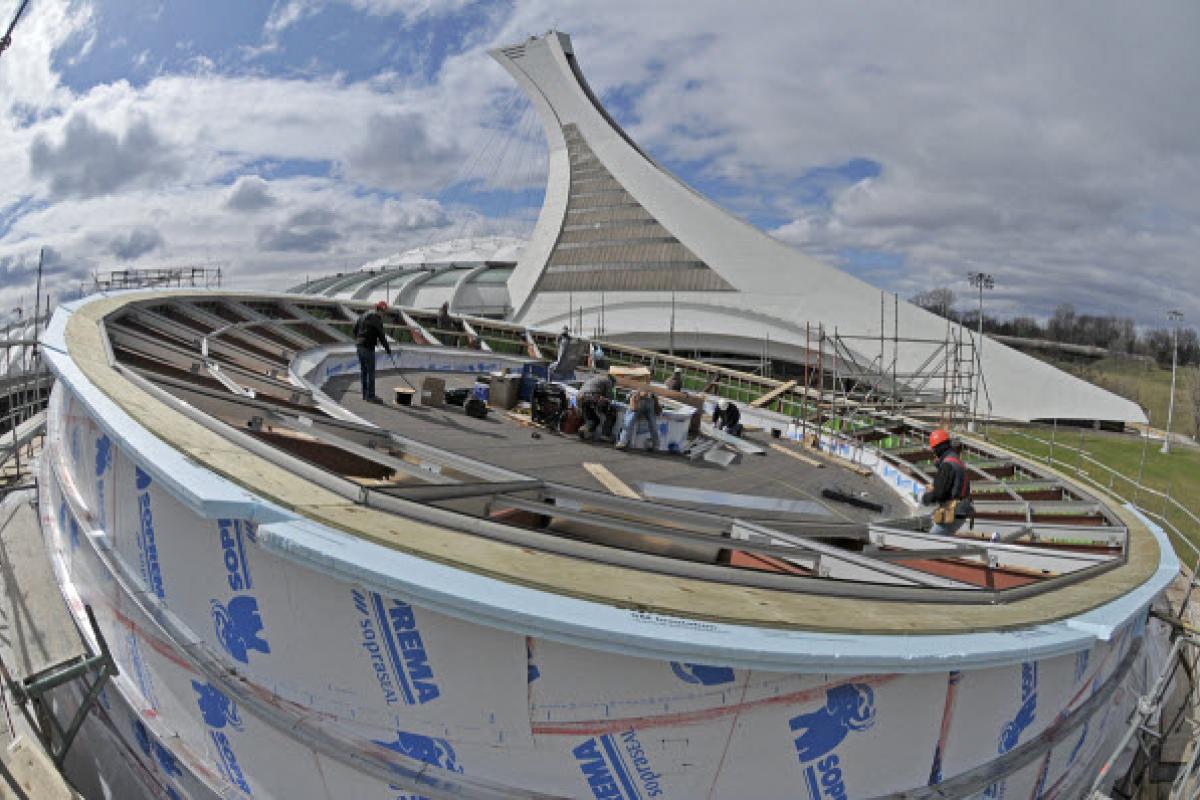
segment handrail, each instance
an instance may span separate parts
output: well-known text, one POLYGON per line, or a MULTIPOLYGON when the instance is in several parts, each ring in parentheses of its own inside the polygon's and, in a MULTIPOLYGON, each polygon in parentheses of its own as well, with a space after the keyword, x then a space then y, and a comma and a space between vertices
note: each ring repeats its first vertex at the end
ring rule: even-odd
MULTIPOLYGON (((1048 455, 1042 455, 1011 445, 1005 445, 1007 449, 1032 460, 1069 470, 1079 479, 1119 500, 1135 508, 1141 513, 1167 528, 1174 537, 1183 543, 1196 557, 1200 559, 1200 547, 1167 518, 1165 514, 1154 511, 1124 496, 1115 489, 1111 483, 1107 486, 1093 478, 1078 465, 1065 462, 1048 455)), ((1065 444, 1055 446, 1079 453, 1081 459, 1136 487, 1140 493, 1149 494, 1163 499, 1164 503, 1170 504, 1200 525, 1199 517, 1167 494, 1142 485, 1137 481, 1096 460, 1085 452, 1065 444)), ((1046 444, 1050 444, 1036 437, 1017 431, 1012 431, 1019 435, 1046 444)))

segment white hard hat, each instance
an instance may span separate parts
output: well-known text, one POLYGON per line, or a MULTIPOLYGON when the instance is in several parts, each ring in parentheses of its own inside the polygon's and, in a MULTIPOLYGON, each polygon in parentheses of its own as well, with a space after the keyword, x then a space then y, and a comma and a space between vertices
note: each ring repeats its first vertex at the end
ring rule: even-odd
POLYGON ((720 403, 721 410, 728 410, 731 402, 727 399, 723 399, 720 403))

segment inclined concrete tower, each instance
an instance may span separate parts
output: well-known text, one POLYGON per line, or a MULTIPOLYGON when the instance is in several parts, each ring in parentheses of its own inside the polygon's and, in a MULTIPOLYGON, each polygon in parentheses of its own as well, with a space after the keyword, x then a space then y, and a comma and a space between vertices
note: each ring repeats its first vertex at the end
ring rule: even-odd
MULTIPOLYGON (((738 354, 754 359, 767 352, 773 358, 801 363, 806 359, 806 324, 823 324, 828 331, 883 338, 884 362, 902 374, 918 372, 938 343, 953 337, 973 341, 972 333, 905 301, 881 301, 881 290, 788 246, 717 206, 656 163, 608 114, 584 78, 567 34, 553 32, 490 52, 511 74, 541 114, 549 150, 549 166, 544 204, 531 238, 508 284, 516 321, 535 326, 559 326, 582 316, 585 332, 603 325, 603 338, 663 350, 672 345, 690 350, 738 354)), ((1057 418, 1145 423, 1147 418, 1136 404, 990 339, 980 347, 984 389, 978 392, 980 413, 1018 420, 1057 418)))

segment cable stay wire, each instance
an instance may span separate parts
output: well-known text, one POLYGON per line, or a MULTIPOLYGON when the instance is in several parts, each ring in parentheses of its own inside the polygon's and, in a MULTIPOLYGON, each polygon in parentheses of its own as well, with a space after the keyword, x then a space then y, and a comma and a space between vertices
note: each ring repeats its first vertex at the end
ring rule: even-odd
MULTIPOLYGON (((518 106, 528 106, 528 100, 518 92, 512 91, 504 105, 483 146, 478 148, 450 181, 443 195, 448 204, 456 201, 463 206, 470 204, 468 198, 473 194, 485 194, 493 189, 500 164, 504 162, 514 137, 514 123, 520 121, 515 113, 518 106)), ((463 213, 448 235, 450 240, 461 238, 469 225, 476 221, 476 215, 463 213)), ((437 234, 437 230, 431 230, 429 240, 437 234)))
MULTIPOLYGON (((465 204, 466 188, 473 182, 473 178, 483 157, 492 149, 495 140, 505 126, 505 122, 516 104, 523 99, 516 90, 507 92, 507 101, 503 106, 496 124, 487 126, 488 134, 483 144, 475 147, 467 158, 460 162, 456 171, 433 192, 435 196, 441 198, 442 205, 451 211, 454 203, 465 204)), ((443 229, 431 226, 417 247, 425 247, 433 244, 434 239, 445 237, 443 229)), ((461 228, 463 220, 459 220, 452 230, 449 238, 453 239, 458 234, 454 232, 461 228)))

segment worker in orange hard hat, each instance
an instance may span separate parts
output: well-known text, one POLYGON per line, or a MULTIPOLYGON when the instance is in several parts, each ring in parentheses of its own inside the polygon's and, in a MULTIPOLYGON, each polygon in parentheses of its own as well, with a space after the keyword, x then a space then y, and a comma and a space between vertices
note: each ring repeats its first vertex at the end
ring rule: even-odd
POLYGON ((974 517, 974 509, 970 497, 970 479, 967 468, 961 459, 959 449, 946 430, 938 428, 929 435, 929 445, 937 459, 937 470, 933 485, 922 497, 922 505, 934 505, 932 533, 950 535, 956 533, 968 519, 974 517))
POLYGON ((391 351, 384 328, 382 314, 388 310, 388 302, 381 300, 376 303, 375 307, 364 312, 355 322, 353 330, 360 367, 360 374, 363 400, 381 404, 382 400, 375 394, 376 347, 381 344, 390 357, 391 351))

